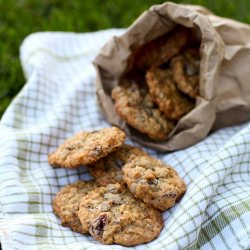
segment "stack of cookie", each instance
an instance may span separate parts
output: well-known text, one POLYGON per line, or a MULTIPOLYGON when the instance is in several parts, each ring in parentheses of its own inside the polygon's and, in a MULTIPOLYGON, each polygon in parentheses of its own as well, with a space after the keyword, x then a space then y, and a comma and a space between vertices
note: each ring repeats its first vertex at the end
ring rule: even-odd
POLYGON ((172 207, 185 192, 186 186, 184 182, 178 175, 174 169, 160 161, 151 157, 145 152, 138 148, 124 144, 125 140, 125 133, 116 127, 112 127, 90 132, 82 132, 67 140, 52 153, 48 157, 50 164, 55 167, 74 168, 86 165, 89 170, 90 174, 94 177, 95 181, 80 181, 66 186, 59 191, 53 201, 53 209, 55 214, 61 218, 62 225, 70 227, 74 231, 82 233, 89 233, 96 239, 105 244, 110 244, 115 243, 127 246, 135 245, 149 242, 156 238, 161 232, 163 225, 163 219, 160 212, 172 207))
POLYGON ((185 115, 194 108, 196 96, 199 94, 199 69, 200 65, 199 44, 193 42, 191 30, 180 26, 175 29, 171 32, 156 39, 136 49, 132 54, 128 61, 128 72, 121 80, 119 85, 112 90, 112 97, 115 103, 115 109, 117 113, 127 124, 156 141, 166 140, 177 122, 185 115))

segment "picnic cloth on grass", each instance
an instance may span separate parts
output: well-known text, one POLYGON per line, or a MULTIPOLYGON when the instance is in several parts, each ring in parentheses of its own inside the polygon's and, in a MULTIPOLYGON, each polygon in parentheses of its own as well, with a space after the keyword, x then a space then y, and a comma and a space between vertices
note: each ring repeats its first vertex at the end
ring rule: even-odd
MULTIPOLYGON (((111 29, 103 31, 82 34, 66 33, 53 33, 49 32, 32 34, 25 39, 21 47, 21 60, 27 83, 6 111, 0 123, 0 184, 1 220, 0 229, 1 241, 3 250, 22 249, 72 249, 76 250, 85 249, 127 249, 119 245, 103 245, 96 241, 92 237, 75 233, 69 229, 60 225, 60 221, 52 212, 51 201, 60 188, 79 179, 89 179, 85 166, 78 169, 54 169, 47 163, 47 155, 59 145, 66 138, 81 130, 94 130, 109 126, 99 111, 95 94, 95 70, 91 63, 95 56, 106 41, 113 36, 123 33, 123 29, 111 29)), ((178 204, 164 213, 164 227, 159 237, 150 243, 129 248, 130 249, 216 249, 250 249, 250 122, 241 125, 222 129, 209 135, 205 140, 184 150, 166 154, 162 154, 152 150, 144 149, 150 154, 168 163, 174 167, 187 184, 187 192, 178 204)), ((135 144, 128 139, 128 143, 135 144)))

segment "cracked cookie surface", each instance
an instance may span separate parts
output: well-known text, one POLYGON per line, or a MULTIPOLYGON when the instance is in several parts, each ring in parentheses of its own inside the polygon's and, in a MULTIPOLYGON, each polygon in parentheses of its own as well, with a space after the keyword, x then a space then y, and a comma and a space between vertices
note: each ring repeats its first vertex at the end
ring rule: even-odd
POLYGON ((173 80, 172 70, 168 69, 152 68, 146 74, 147 83, 149 88, 149 92, 154 102, 156 102, 160 110, 165 114, 167 118, 175 120, 179 119, 191 110, 194 106, 194 102, 190 99, 182 94, 177 88, 173 80))
POLYGON ((101 186, 105 186, 108 184, 123 183, 123 175, 121 169, 124 165, 130 161, 135 157, 139 155, 146 155, 146 152, 138 148, 129 145, 123 144, 119 149, 105 157, 99 160, 95 163, 87 166, 90 173, 95 179, 96 183, 101 186))
POLYGON ((138 198, 143 200, 145 203, 150 205, 162 211, 174 206, 175 202, 184 194, 186 190, 186 186, 183 180, 179 177, 177 173, 174 169, 160 161, 149 156, 142 156, 133 159, 133 160, 124 166, 122 170, 124 174, 123 177, 133 195, 138 198))
POLYGON ((166 139, 169 134, 172 130, 174 126, 173 122, 168 120, 155 105, 152 100, 149 94, 144 88, 140 88, 139 85, 134 82, 129 82, 128 80, 124 80, 121 85, 114 88, 112 92, 112 97, 115 102, 115 109, 118 115, 124 120, 132 127, 138 130, 142 133, 146 134, 152 139, 157 141, 166 139))
POLYGON ((62 225, 65 226, 70 227, 73 231, 83 233, 88 233, 88 230, 84 230, 80 221, 77 215, 81 198, 85 195, 90 191, 98 187, 97 186, 94 182, 90 182, 78 181, 76 182, 68 185, 64 187, 58 192, 53 200, 52 204, 54 213, 58 216, 61 220, 62 225))
POLYGON ((110 128, 105 128, 97 131, 89 132, 81 132, 77 134, 71 138, 66 140, 63 144, 58 147, 53 153, 49 154, 48 160, 51 165, 56 167, 75 168, 79 167, 83 165, 91 164, 103 157, 114 151, 124 143, 126 135, 123 131, 116 127, 112 127, 110 128))
POLYGON ((92 191, 87 195, 82 198, 78 215, 84 229, 89 231, 94 238, 105 244, 117 243, 126 246, 130 246, 149 242, 156 238, 160 233, 163 226, 163 219, 160 212, 158 210, 148 206, 140 200, 136 200, 127 188, 120 184, 111 184, 92 191))

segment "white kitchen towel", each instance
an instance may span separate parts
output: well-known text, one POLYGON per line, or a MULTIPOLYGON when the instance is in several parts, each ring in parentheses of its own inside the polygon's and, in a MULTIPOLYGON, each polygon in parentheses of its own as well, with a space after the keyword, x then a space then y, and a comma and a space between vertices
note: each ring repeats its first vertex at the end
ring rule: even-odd
MULTIPOLYGON (((121 29, 111 29, 97 32, 80 34, 60 32, 56 33, 48 32, 32 34, 25 39, 21 47, 21 62, 27 81, 24 87, 6 111, 0 123, 0 223, 0 236, 3 250, 22 249, 75 249, 103 250, 108 249, 128 249, 119 245, 104 246, 89 236, 73 232, 68 228, 60 225, 60 221, 52 212, 51 201, 60 188, 69 183, 89 178, 86 168, 82 167, 78 169, 55 169, 48 164, 47 157, 48 153, 52 151, 65 139, 82 130, 94 130, 110 126, 104 119, 98 107, 95 92, 95 71, 91 62, 100 49, 112 36, 121 34, 125 31, 121 29)), ((183 198, 171 209, 164 213, 164 227, 159 237, 151 243, 128 248, 132 249, 150 249, 154 250, 167 249, 250 249, 250 123, 245 123, 237 126, 225 128, 210 134, 206 139, 194 146, 176 152, 163 154, 149 149, 144 149, 150 154, 173 166, 187 184, 187 191, 183 198)), ((128 143, 137 145, 128 139, 128 143)))

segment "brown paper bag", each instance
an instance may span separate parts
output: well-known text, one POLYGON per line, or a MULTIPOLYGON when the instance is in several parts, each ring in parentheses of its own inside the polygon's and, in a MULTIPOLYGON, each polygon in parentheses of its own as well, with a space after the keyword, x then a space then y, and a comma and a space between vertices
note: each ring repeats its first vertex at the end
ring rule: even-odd
POLYGON ((97 71, 96 90, 100 106, 103 113, 108 122, 124 129, 130 138, 146 146, 162 151, 171 151, 185 148, 198 142, 207 136, 210 131, 226 126, 237 124, 250 119, 250 81, 250 72, 249 68, 250 64, 250 26, 228 19, 215 16, 209 11, 202 7, 168 2, 161 5, 152 6, 149 10, 145 12, 132 24, 122 36, 118 37, 113 37, 102 49, 95 59, 94 64, 97 71), (125 72, 128 65, 128 59, 134 49, 162 35, 171 31, 177 24, 194 29, 201 35, 201 43, 200 52, 201 56, 199 89, 200 95, 196 99, 196 104, 194 109, 179 120, 175 128, 166 140, 162 142, 156 142, 149 139, 132 128, 119 118, 114 109, 113 102, 111 98, 111 92, 114 87, 118 85, 119 80, 125 72))

